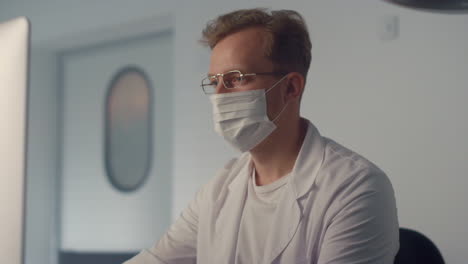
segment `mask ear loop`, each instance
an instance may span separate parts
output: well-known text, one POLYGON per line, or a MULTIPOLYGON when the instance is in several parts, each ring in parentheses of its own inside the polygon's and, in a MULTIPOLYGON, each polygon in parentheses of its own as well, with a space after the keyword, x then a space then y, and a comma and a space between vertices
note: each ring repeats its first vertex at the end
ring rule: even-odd
POLYGON ((276 86, 283 80, 288 76, 286 75, 284 76, 278 81, 274 84, 268 89, 265 91, 265 95, 267 93, 276 86))
POLYGON ((280 116, 286 108, 288 106, 289 102, 287 102, 282 109, 278 114, 271 122, 272 122, 274 123, 280 116))
MULTIPOLYGON (((267 93, 277 85, 288 76, 286 75, 284 76, 272 86, 267 90, 266 89, 265 94, 267 93)), ((278 115, 272 120, 270 121, 274 123, 276 121, 286 108, 289 102, 287 102, 278 115)))

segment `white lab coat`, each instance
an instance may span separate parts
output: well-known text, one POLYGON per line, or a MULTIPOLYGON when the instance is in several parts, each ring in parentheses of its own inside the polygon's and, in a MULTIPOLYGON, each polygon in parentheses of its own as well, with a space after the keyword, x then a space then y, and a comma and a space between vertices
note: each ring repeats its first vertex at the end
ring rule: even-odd
MULTIPOLYGON (((288 182, 277 207, 277 211, 272 223, 272 229, 265 241, 264 264, 316 263, 320 264, 337 263, 349 264, 354 263, 392 264, 399 247, 399 230, 394 193, 390 182, 385 174, 374 165, 362 157, 331 140, 320 136, 316 128, 309 122, 307 134, 288 182)), ((244 153, 237 159, 230 162, 210 182, 200 189, 195 198, 162 238, 150 249, 144 250, 125 264, 198 263, 234 263, 240 221, 246 197, 248 180, 250 173, 250 153, 244 153)))

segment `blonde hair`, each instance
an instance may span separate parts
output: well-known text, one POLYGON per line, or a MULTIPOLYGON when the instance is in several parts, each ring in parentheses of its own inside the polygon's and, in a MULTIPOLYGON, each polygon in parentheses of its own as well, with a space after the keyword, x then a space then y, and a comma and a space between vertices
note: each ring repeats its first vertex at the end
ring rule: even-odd
POLYGON ((267 34, 266 38, 267 46, 266 44, 265 56, 272 61, 277 71, 296 72, 300 73, 306 79, 311 60, 311 50, 312 46, 304 19, 298 12, 291 10, 268 11, 268 9, 256 8, 254 9, 244 9, 231 12, 220 16, 215 19, 208 22, 204 31, 203 29, 201 42, 213 49, 220 40, 229 35, 247 28, 256 27, 264 28, 267 34))

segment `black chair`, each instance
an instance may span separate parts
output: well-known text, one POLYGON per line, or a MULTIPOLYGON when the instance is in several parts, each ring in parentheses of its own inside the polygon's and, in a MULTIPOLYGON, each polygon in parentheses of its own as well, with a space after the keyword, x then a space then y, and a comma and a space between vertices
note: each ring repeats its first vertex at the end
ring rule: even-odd
POLYGON ((399 234, 400 236, 400 248, 397 254, 395 259, 394 264, 416 264, 420 263, 425 264, 445 264, 442 256, 440 252, 433 242, 428 238, 422 234, 414 230, 404 228, 400 228, 399 234))

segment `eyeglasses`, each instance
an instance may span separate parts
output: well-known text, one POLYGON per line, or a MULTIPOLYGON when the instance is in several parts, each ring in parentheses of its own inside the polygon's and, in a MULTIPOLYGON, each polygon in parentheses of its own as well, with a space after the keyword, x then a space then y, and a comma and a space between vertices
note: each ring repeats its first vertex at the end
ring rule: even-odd
POLYGON ((219 77, 222 77, 222 83, 226 89, 234 89, 244 85, 246 81, 246 77, 260 75, 283 75, 287 73, 281 72, 270 72, 252 73, 248 73, 244 74, 238 70, 233 70, 227 72, 209 76, 204 78, 202 81, 201 86, 205 94, 212 94, 216 93, 216 88, 219 82, 219 77))

